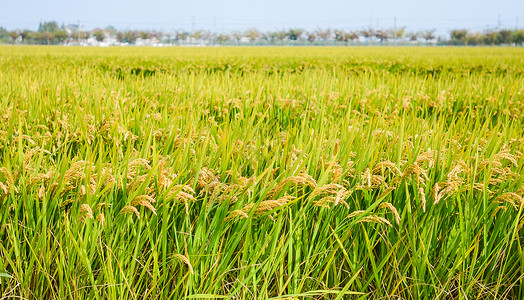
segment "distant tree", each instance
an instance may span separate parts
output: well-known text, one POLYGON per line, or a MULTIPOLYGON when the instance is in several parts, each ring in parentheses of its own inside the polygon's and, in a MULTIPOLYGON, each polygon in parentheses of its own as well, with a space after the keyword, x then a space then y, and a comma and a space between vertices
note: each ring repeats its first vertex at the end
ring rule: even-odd
POLYGON ((375 35, 375 31, 374 29, 370 27, 371 28, 367 28, 360 31, 360 34, 364 37, 372 41, 373 41, 372 39, 375 35))
POLYGON ((34 33, 30 31, 26 29, 24 30, 20 33, 20 37, 21 37, 23 42, 25 42, 31 40, 33 34, 34 33))
POLYGON ((203 36, 203 31, 201 30, 196 30, 192 32, 191 32, 189 36, 193 41, 196 40, 202 40, 203 36))
POLYGON ((118 42, 123 43, 125 42, 125 37, 124 32, 120 31, 119 30, 116 34, 116 38, 118 42))
POLYGON ((332 35, 332 30, 330 29, 317 29, 316 33, 318 38, 325 42, 330 40, 332 35))
POLYGON ((402 28, 397 28, 395 33, 394 31, 394 33, 393 37, 397 39, 401 39, 405 36, 406 32, 406 28, 404 27, 400 27, 402 28))
POLYGON ((265 34, 267 38, 267 39, 273 46, 275 43, 275 41, 279 39, 277 31, 270 31, 265 34))
POLYGON ((224 44, 228 41, 231 40, 231 35, 227 34, 218 34, 216 37, 216 41, 220 44, 224 44))
POLYGON ((382 31, 387 35, 388 38, 395 40, 402 39, 405 34, 405 27, 400 27, 402 28, 394 28, 387 30, 382 31))
POLYGON ((270 36, 270 32, 260 32, 260 39, 265 40, 269 42, 271 42, 272 37, 270 36))
POLYGON ((523 45, 524 43, 524 30, 515 30, 512 34, 512 42, 516 44, 517 45, 523 45))
POLYGON ((350 41, 358 39, 358 36, 359 38, 358 32, 354 31, 336 30, 334 32, 335 36, 335 40, 337 41, 346 43, 350 41))
POLYGON ((160 31, 154 30, 150 32, 149 35, 149 36, 152 40, 153 38, 159 41, 163 39, 164 35, 164 33, 160 31))
POLYGON ((114 26, 110 25, 106 27, 105 26, 105 31, 109 33, 110 35, 115 36, 118 34, 118 31, 114 26))
POLYGON ((150 32, 146 31, 139 31, 138 33, 138 37, 139 37, 144 40, 146 40, 150 38, 150 32))
POLYGON ((128 30, 124 32, 124 36, 123 41, 130 44, 134 44, 135 43, 138 36, 138 33, 134 31, 128 30))
POLYGON ((180 42, 186 40, 189 34, 187 31, 181 30, 177 30, 175 33, 175 39, 180 42))
POLYGON ((67 36, 64 27, 60 28, 56 21, 52 21, 48 22, 44 22, 39 24, 38 32, 27 31, 24 38, 26 43, 33 44, 46 44, 48 45, 53 44, 57 44, 63 42, 67 36))
POLYGON ((35 35, 38 40, 38 44, 46 44, 48 45, 55 44, 54 39, 55 41, 55 36, 54 32, 47 32, 41 33, 37 32, 35 35))
POLYGON ((359 33, 356 31, 350 31, 346 34, 348 35, 348 39, 351 40, 358 40, 359 38, 359 33))
POLYGON ((336 41, 341 42, 347 42, 347 38, 346 33, 344 30, 340 29, 336 29, 335 31, 334 29, 335 39, 336 41))
POLYGON ((465 43, 468 45, 477 45, 482 44, 482 34, 474 32, 468 32, 465 38, 465 43))
POLYGON ((200 39, 204 41, 208 41, 211 40, 214 34, 211 32, 206 30, 202 30, 201 32, 201 36, 200 39))
POLYGON ((460 43, 466 45, 467 41, 466 42, 466 37, 468 33, 469 32, 465 29, 457 29, 451 31, 451 38, 452 42, 456 43, 460 43))
POLYGON ((435 39, 435 35, 434 34, 436 30, 434 29, 429 29, 431 30, 426 30, 422 33, 422 37, 426 40, 426 43, 430 41, 431 40, 435 39))
POLYGON ((9 42, 10 38, 9 37, 8 32, 5 28, 1 27, 0 28, 0 43, 5 43, 9 42))
POLYGON ((259 38, 261 34, 258 30, 254 28, 250 28, 244 32, 244 36, 245 36, 250 40, 248 41, 253 42, 258 38, 259 38))
POLYGON ((380 40, 381 44, 383 41, 387 41, 390 37, 390 32, 389 32, 385 30, 377 30, 375 33, 375 37, 376 37, 380 40))
POLYGON ((419 33, 415 32, 410 32, 406 33, 406 37, 410 40, 408 41, 417 41, 418 37, 419 37, 419 33))
POLYGON ((100 29, 96 29, 94 30, 93 31, 93 35, 98 42, 102 42, 104 40, 105 36, 104 32, 100 29))
POLYGON ((60 28, 57 22, 55 21, 49 21, 51 22, 47 22, 41 23, 39 25, 38 32, 42 33, 44 32, 48 32, 53 33, 60 30, 60 28))
POLYGON ((288 37, 288 33, 286 31, 282 30, 281 31, 277 31, 276 34, 277 38, 280 40, 282 45, 284 44, 284 40, 288 37))
POLYGON ((496 31, 490 30, 488 30, 484 32, 481 38, 481 43, 487 45, 493 45, 497 44, 498 40, 498 35, 496 31))
POLYGON ((242 40, 242 33, 238 31, 233 31, 231 34, 234 39, 236 40, 238 46, 240 43, 241 38, 242 40))
POLYGON ((305 33, 308 41, 312 43, 316 41, 317 37, 317 36, 316 32, 310 31, 309 31, 305 33))
POLYGON ((82 32, 78 32, 80 33, 78 34, 81 40, 86 40, 90 37, 90 33, 87 31, 80 31, 82 32))
POLYGON ((499 45, 500 44, 511 44, 512 40, 512 32, 511 30, 503 29, 498 32, 498 36, 497 36, 499 45))
POLYGON ((16 41, 21 35, 21 34, 20 30, 13 30, 8 32, 8 36, 10 37, 13 42, 17 42, 16 41))
POLYGON ((67 38, 67 32, 65 30, 61 29, 60 30, 54 33, 55 38, 54 36, 55 43, 63 43, 67 38))
POLYGON ((287 35, 289 39, 294 41, 300 39, 301 36, 304 32, 304 30, 300 28, 293 28, 288 30, 287 35))
POLYGON ((53 38, 52 33, 47 32, 47 33, 43 32, 24 30, 25 42, 27 44, 38 45, 42 45, 51 44, 50 40, 53 38))

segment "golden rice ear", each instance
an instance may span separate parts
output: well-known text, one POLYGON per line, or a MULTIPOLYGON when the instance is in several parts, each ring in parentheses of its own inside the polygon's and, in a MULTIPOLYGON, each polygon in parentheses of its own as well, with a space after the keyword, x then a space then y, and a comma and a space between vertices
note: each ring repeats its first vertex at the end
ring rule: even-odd
POLYGON ((436 183, 433 188, 432 193, 433 191, 434 203, 435 204, 436 204, 441 200, 438 197, 439 192, 441 188, 440 184, 438 183, 436 183))
POLYGON ((272 200, 262 201, 256 209, 254 214, 262 214, 275 208, 285 205, 288 201, 297 198, 293 196, 284 196, 276 200, 272 200))
POLYGON ((239 217, 246 218, 246 220, 249 216, 246 212, 241 209, 237 210, 235 210, 231 211, 225 219, 226 220, 230 220, 239 217))
POLYGON ((387 202, 384 202, 379 205, 379 208, 386 208, 390 210, 394 215, 395 221, 398 224, 396 225, 400 225, 400 223, 401 219, 399 214, 397 210, 391 203, 387 202))
POLYGON ((336 190, 339 190, 344 189, 343 186, 335 183, 331 183, 320 187, 316 187, 311 194, 311 196, 316 196, 324 193, 331 194, 335 194, 339 191, 336 190))
POLYGON ((4 176, 6 181, 6 185, 8 186, 12 186, 14 184, 13 180, 13 176, 12 175, 7 168, 3 167, 0 168, 0 174, 1 172, 4 176))
POLYGON ((235 210, 229 213, 228 217, 225 218, 228 220, 238 217, 242 217, 247 218, 252 209, 255 207, 254 215, 260 215, 265 213, 265 212, 273 210, 275 208, 285 205, 289 201, 296 198, 292 196, 284 196, 276 200, 270 200, 262 201, 255 209, 256 204, 252 203, 247 205, 243 208, 239 210, 235 210))
POLYGON ((81 196, 85 196, 86 194, 86 189, 84 185, 81 185, 80 190, 80 194, 81 196))
POLYGON ((137 205, 143 206, 147 208, 155 215, 156 215, 156 210, 149 201, 143 200, 136 200, 132 202, 133 207, 134 206, 139 206, 137 205))
POLYGON ((140 219, 140 215, 138 210, 133 206, 125 206, 120 212, 120 214, 132 214, 134 213, 138 219, 140 219))
POLYGON ((103 202, 98 204, 95 207, 94 211, 97 211, 106 207, 110 207, 112 205, 105 202, 103 202))
POLYGON ((520 205, 524 205, 524 201, 523 197, 522 197, 517 194, 513 192, 507 192, 497 196, 494 200, 494 202, 498 203, 502 203, 506 202, 510 204, 517 210, 520 205))
MULTIPOLYGON (((168 192, 168 193, 166 197, 169 199, 174 199, 181 203, 183 203, 185 207, 186 214, 189 215, 189 203, 190 201, 194 201, 196 200, 194 196, 189 193, 195 193, 193 189, 189 186, 186 185, 182 186, 183 185, 178 185, 174 187, 168 192)), ((212 193, 219 192, 219 190, 218 189, 214 189, 216 190, 212 193)))
POLYGON ((517 230, 521 230, 524 226, 524 218, 523 218, 517 227, 517 230))
POLYGON ((157 201, 154 198, 148 195, 139 195, 141 196, 137 196, 134 200, 135 201, 140 201, 144 200, 150 202, 150 203, 154 203, 157 201))
POLYGON ((423 212, 426 212, 426 199, 424 187, 423 189, 422 187, 418 189, 419 195, 421 199, 422 204, 423 212))
POLYGON ((372 177, 371 172, 369 168, 366 168, 366 169, 362 176, 363 178, 363 179, 367 185, 368 188, 371 188, 372 181, 372 177))
POLYGON ((96 220, 102 224, 100 225, 104 225, 105 223, 105 218, 104 214, 101 213, 97 215, 96 220))
POLYGON ((8 187, 1 182, 0 183, 0 191, 1 191, 5 194, 3 195, 7 195, 9 193, 8 191, 8 187))
POLYGON ((143 167, 150 171, 151 167, 148 160, 141 158, 136 158, 128 163, 128 169, 135 169, 141 167, 143 167))
POLYGON ((521 194, 519 195, 524 196, 524 184, 523 182, 520 188, 517 192, 517 194, 521 194))
POLYGON ((334 205, 336 206, 340 203, 341 203, 348 209, 349 209, 349 205, 348 204, 345 200, 345 198, 349 197, 351 195, 352 191, 349 191, 344 188, 341 188, 337 193, 335 197, 334 205))
POLYGON ((509 152, 509 150, 502 150, 502 151, 498 153, 493 157, 493 161, 499 162, 504 159, 508 160, 512 164, 516 167, 518 167, 517 157, 509 152))
POLYGON ((503 206, 498 206, 493 212, 491 216, 492 217, 496 216, 497 213, 502 210, 502 211, 506 211, 507 209, 507 207, 503 206))
POLYGON ((371 215, 369 216, 365 216, 358 220, 357 223, 366 222, 371 223, 375 223, 387 225, 391 227, 392 225, 387 219, 375 215, 371 215))
POLYGON ((382 161, 376 164, 372 170, 372 174, 376 175, 378 174, 379 175, 383 174, 387 170, 392 173, 396 175, 399 175, 403 173, 400 170, 396 165, 396 164, 388 160, 386 161, 382 161))
POLYGON ((173 257, 178 259, 185 263, 188 267, 191 274, 194 274, 193 268, 189 260, 185 255, 179 254, 175 254, 173 257))
POLYGON ((93 214, 92 210, 88 204, 82 204, 80 207, 79 216, 80 214, 80 220, 81 222, 85 221, 86 218, 93 219, 93 214))

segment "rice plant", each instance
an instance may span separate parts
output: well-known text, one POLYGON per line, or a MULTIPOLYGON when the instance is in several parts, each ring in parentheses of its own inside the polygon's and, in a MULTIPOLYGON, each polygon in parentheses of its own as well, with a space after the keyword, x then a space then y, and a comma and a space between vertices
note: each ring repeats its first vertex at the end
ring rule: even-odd
POLYGON ((0 47, 0 295, 5 298, 42 299, 283 299, 524 299, 524 48, 172 48, 130 48, 0 47))

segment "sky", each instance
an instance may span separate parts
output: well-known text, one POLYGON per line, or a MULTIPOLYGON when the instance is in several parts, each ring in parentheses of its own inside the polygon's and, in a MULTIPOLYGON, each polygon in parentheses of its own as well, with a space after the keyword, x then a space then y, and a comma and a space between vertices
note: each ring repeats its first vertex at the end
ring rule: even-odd
POLYGON ((524 27, 524 0, 500 0, 496 1, 478 0, 435 0, 431 1, 397 0, 344 1, 340 0, 265 0, 261 1, 237 0, 199 0, 187 1, 149 0, 145 1, 131 0, 38 0, 0 0, 0 26, 10 29, 26 29, 37 30, 39 22, 55 20, 60 24, 79 24, 87 29, 112 25, 118 29, 137 29, 170 31, 203 29, 217 31, 243 30, 253 28, 266 31, 298 27, 310 30, 318 28, 337 28, 349 30, 357 30, 371 26, 377 29, 393 28, 395 21, 398 28, 405 27, 407 31, 416 31, 426 29, 436 29, 438 33, 445 33, 452 29, 463 28, 481 31, 487 29, 524 27))

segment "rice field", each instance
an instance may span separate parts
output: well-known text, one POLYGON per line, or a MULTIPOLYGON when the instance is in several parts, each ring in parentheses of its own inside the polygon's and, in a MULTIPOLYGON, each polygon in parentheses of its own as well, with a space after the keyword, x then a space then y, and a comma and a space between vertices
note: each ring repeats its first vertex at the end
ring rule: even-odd
POLYGON ((524 48, 291 48, 134 48, 0 47, 0 299, 524 299, 524 48))

